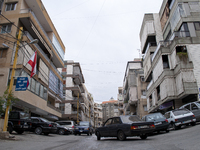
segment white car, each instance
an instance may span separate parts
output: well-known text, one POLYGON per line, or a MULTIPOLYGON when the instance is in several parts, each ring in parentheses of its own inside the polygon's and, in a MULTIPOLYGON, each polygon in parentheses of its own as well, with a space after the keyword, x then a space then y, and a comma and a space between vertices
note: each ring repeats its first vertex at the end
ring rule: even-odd
POLYGON ((169 122, 171 127, 176 130, 177 129, 181 128, 182 125, 187 125, 191 124, 192 126, 196 125, 196 119, 193 113, 190 111, 186 109, 174 109, 176 110, 169 111, 165 113, 165 116, 168 121, 169 122))

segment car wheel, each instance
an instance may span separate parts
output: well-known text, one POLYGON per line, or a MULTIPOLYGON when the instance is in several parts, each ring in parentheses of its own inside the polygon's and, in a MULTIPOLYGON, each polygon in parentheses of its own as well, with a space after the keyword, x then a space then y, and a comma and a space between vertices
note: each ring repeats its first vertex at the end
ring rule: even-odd
POLYGON ((49 135, 49 132, 45 132, 44 135, 49 135))
POLYGON ((161 131, 157 131, 158 135, 160 132, 161 131))
POLYGON ((125 140, 126 138, 126 137, 123 131, 119 130, 121 131, 118 131, 117 138, 121 141, 125 140))
POLYGON ((97 139, 97 140, 101 140, 101 137, 99 132, 96 133, 97 139))
POLYGON ((41 127, 37 127, 35 130, 35 134, 41 135, 42 133, 42 128, 41 127))
POLYGON ((191 125, 194 126, 196 125, 196 122, 192 122, 191 125))
POLYGON ((140 137, 142 140, 147 139, 147 135, 145 133, 144 135, 140 135, 140 137))
POLYGON ((21 134, 25 131, 15 131, 19 134, 21 134))
POLYGON ((181 127, 176 126, 175 123, 172 123, 172 127, 175 131, 176 130, 181 127))
POLYGON ((61 129, 58 131, 59 135, 64 135, 65 133, 66 132, 62 129, 61 129))
POLYGON ((90 134, 91 133, 87 133, 88 137, 90 134))
POLYGON ((166 133, 169 133, 169 130, 167 128, 166 133))
POLYGON ((79 135, 80 137, 81 133, 79 133, 79 135))
POLYGON ((7 129, 7 131, 11 134, 13 130, 12 126, 10 124, 7 129))
POLYGON ((90 135, 92 135, 92 132, 90 132, 90 135))
POLYGON ((78 134, 74 133, 75 136, 78 134))

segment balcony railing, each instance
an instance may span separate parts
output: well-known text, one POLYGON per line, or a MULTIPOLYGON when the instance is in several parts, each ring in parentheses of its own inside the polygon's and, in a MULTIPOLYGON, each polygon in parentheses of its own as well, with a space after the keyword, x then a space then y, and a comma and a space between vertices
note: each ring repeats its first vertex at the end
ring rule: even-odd
POLYGON ((174 32, 170 38, 170 40, 172 40, 176 37, 180 38, 183 37, 190 37, 190 32, 188 31, 177 31, 175 32, 174 32))
POLYGON ((55 70, 62 79, 61 73, 60 73, 52 62, 50 62, 51 65, 55 70))
POLYGON ((58 108, 57 108, 54 106, 50 104, 47 104, 48 107, 52 108, 52 109, 57 111, 61 113, 63 112, 58 108))

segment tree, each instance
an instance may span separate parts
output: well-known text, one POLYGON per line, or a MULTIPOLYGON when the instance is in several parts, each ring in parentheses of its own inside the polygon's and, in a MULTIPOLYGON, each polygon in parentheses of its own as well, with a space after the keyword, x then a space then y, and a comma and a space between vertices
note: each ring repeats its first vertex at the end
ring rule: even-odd
POLYGON ((9 93, 9 86, 4 93, 3 96, 0 96, 0 114, 6 113, 5 112, 5 110, 7 106, 11 106, 13 104, 17 101, 19 100, 19 99, 15 97, 12 91, 9 93))

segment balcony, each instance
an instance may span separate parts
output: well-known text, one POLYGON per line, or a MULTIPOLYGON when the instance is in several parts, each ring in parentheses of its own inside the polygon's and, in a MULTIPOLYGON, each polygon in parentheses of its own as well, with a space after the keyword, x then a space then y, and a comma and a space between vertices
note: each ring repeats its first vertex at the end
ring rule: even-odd
POLYGON ((58 108, 56 108, 56 107, 52 105, 47 103, 47 106, 54 110, 59 111, 57 112, 62 113, 62 111, 58 108))
POLYGON ((175 31, 170 38, 170 40, 173 40, 175 38, 190 37, 190 32, 188 31, 175 31))

